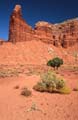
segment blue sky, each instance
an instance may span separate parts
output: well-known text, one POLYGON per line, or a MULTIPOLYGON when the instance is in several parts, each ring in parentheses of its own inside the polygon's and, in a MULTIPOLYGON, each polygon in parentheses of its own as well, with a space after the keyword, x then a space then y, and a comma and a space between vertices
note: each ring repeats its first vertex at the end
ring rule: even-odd
POLYGON ((0 38, 7 40, 8 39, 9 23, 9 19, 12 11, 15 5, 18 4, 22 5, 23 18, 25 19, 27 23, 31 25, 33 28, 36 22, 41 20, 43 21, 47 21, 53 23, 58 23, 63 21, 69 19, 73 18, 78 17, 78 0, 0 0, 0 38))

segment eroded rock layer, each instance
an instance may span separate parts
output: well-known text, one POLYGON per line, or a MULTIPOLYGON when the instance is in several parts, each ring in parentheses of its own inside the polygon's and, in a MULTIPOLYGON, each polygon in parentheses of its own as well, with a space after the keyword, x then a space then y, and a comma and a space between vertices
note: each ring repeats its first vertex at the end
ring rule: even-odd
POLYGON ((53 44, 55 46, 61 46, 66 48, 67 47, 75 45, 73 44, 78 44, 78 21, 77 17, 76 19, 69 20, 59 24, 52 24, 47 22, 41 21, 35 24, 35 28, 33 30, 32 27, 28 25, 24 19, 22 17, 22 12, 21 7, 20 5, 16 5, 14 9, 10 18, 10 22, 9 35, 9 40, 7 41, 15 43, 16 42, 25 41, 36 40, 40 40, 46 43, 53 44))

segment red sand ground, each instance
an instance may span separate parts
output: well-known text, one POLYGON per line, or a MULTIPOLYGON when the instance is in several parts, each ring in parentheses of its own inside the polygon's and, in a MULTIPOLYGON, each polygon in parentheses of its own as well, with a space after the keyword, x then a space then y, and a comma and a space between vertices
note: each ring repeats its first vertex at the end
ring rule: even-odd
MULTIPOLYGON (((34 75, 28 76, 22 74, 18 77, 14 77, 2 78, 0 80, 0 120, 78 120, 78 92, 74 91, 70 92, 72 93, 68 95, 52 94, 48 93, 43 93, 37 92, 32 89, 33 85, 35 85, 40 78, 38 75, 34 75), (21 90, 24 86, 28 87, 32 92, 32 96, 28 97, 25 97, 21 95, 20 96, 21 90), (27 111, 29 110, 34 103, 38 109, 38 110, 27 111), (13 88, 17 85, 21 86, 20 87, 19 89, 15 89, 13 88)), ((78 74, 71 74, 71 72, 67 72, 63 71, 62 74, 67 81, 67 83, 72 89, 77 86, 78 78, 78 74)))
MULTIPOLYGON (((32 89, 33 85, 34 85, 39 81, 40 77, 39 75, 35 75, 27 76, 26 74, 22 74, 22 72, 19 77, 12 77, 0 78, 0 120, 78 120, 78 92, 72 91, 71 94, 67 95, 53 94, 45 93, 41 93, 37 92, 32 89), (24 87, 24 86, 28 87, 32 92, 32 96, 31 96, 27 98, 23 96, 20 95, 22 87, 24 87), (29 110, 34 103, 38 108, 38 110, 27 111, 29 110), (19 89, 15 89, 13 88, 17 85, 21 86, 20 87, 19 89)), ((4 44, 0 46, 0 70, 1 68, 1 71, 3 66, 6 70, 8 65, 11 68, 9 69, 16 67, 24 65, 30 64, 37 65, 46 64, 47 60, 55 56, 59 56, 63 58, 66 64, 67 62, 74 64, 74 59, 72 55, 72 51, 76 50, 74 49, 78 50, 78 47, 73 47, 66 50, 66 49, 59 48, 59 49, 51 45, 46 44, 40 41, 30 41, 19 43, 14 44, 10 43, 4 43, 4 44)), ((77 86, 78 78, 78 71, 75 75, 75 73, 70 71, 63 70, 58 72, 66 79, 67 83, 72 89, 77 86)), ((24 69, 25 72, 26 68, 26 66, 24 69)), ((18 68, 20 71, 20 67, 18 68)))

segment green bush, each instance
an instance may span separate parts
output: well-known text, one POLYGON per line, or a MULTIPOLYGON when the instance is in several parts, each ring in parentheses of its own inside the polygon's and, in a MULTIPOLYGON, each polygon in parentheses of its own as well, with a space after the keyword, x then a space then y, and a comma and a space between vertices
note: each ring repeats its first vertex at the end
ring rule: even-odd
POLYGON ((58 57, 54 58, 53 59, 48 61, 47 64, 49 66, 53 67, 54 69, 57 68, 58 69, 63 63, 63 59, 62 59, 58 57))
POLYGON ((65 94, 69 92, 68 90, 67 92, 68 89, 65 84, 65 81, 61 78, 57 77, 56 74, 49 71, 49 72, 46 73, 41 76, 41 82, 38 82, 33 88, 38 91, 43 92, 48 92, 53 93, 51 92, 64 93, 65 94))

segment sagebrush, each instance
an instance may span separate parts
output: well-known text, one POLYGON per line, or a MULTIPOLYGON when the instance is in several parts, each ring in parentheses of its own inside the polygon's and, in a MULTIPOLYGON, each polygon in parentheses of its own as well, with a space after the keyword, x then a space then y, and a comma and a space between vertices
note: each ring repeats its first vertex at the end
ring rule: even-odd
POLYGON ((38 91, 43 92, 51 92, 51 93, 55 92, 60 93, 65 93, 63 94, 68 93, 66 94, 70 93, 70 89, 68 88, 67 87, 65 81, 64 82, 63 78, 59 77, 56 77, 58 76, 54 73, 50 71, 48 71, 48 72, 43 74, 42 76, 41 74, 41 81, 36 84, 33 88, 38 91), (65 92, 65 90, 66 90, 66 91, 65 92))

